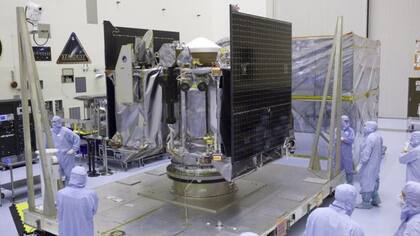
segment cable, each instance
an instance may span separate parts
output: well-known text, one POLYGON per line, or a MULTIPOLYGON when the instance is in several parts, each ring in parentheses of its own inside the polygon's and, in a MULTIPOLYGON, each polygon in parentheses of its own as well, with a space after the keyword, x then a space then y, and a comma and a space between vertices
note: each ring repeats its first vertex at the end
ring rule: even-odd
POLYGON ((191 180, 184 189, 184 203, 185 219, 185 228, 187 228, 189 223, 188 207, 187 204, 187 192, 189 188, 190 188, 193 183, 193 182, 197 176, 197 172, 195 172, 193 178, 192 176, 191 180))
POLYGON ((31 22, 29 18, 27 18, 27 7, 25 7, 24 12, 26 21, 32 25, 33 27, 34 25, 34 23, 32 21, 31 22))
POLYGON ((30 23, 33 27, 34 25, 34 23, 32 21, 31 22, 29 18, 26 18, 27 23, 30 23))

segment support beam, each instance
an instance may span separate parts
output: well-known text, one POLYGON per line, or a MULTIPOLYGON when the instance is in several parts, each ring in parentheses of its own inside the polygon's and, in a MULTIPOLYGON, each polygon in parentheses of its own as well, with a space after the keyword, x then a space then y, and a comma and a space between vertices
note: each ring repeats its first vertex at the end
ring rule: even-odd
POLYGON ((334 63, 335 61, 334 68, 333 97, 332 106, 330 125, 330 141, 328 149, 330 179, 336 176, 337 173, 340 168, 341 140, 341 97, 342 89, 341 91, 342 69, 342 30, 343 26, 342 21, 342 17, 338 17, 337 21, 335 43, 336 47, 334 48, 336 49, 334 63))
MULTIPOLYGON (((30 211, 35 211, 34 184, 33 178, 32 153, 32 148, 30 130, 30 116, 28 100, 29 93, 27 79, 27 72, 26 67, 23 66, 25 62, 24 58, 22 44, 23 46, 22 40, 20 34, 18 34, 19 63, 20 75, 21 93, 22 113, 24 141, 24 152, 26 164, 26 175, 28 198, 28 206, 30 211)), ((17 10, 17 19, 23 18, 22 12, 17 10)))
MULTIPOLYGON (((320 171, 321 169, 320 164, 320 160, 318 154, 318 150, 319 140, 321 133, 322 125, 324 117, 326 106, 327 99, 328 95, 329 85, 331 79, 332 69, 334 61, 336 49, 336 45, 334 41, 333 46, 331 52, 330 60, 329 60, 327 72, 325 80, 323 92, 321 104, 316 128, 316 132, 314 137, 314 141, 312 145, 311 156, 310 162, 309 165, 309 169, 313 170, 314 171, 320 171)), ((335 37, 337 37, 337 28, 335 32, 335 37)))
MULTIPOLYGON (((16 10, 17 14, 18 34, 22 59, 21 69, 26 77, 21 78, 23 86, 28 85, 29 87, 33 119, 34 119, 35 133, 37 144, 37 148, 39 151, 45 189, 44 193, 43 214, 48 217, 53 217, 56 215, 55 200, 52 189, 52 183, 49 171, 49 162, 47 159, 45 147, 45 134, 47 137, 48 143, 52 145, 51 133, 48 126, 46 124, 46 119, 45 104, 44 104, 40 87, 37 69, 36 67, 27 25, 26 20, 25 12, 23 7, 17 7, 16 10)), ((34 176, 27 176, 28 179, 34 176)), ((21 97, 29 95, 26 92, 26 94, 21 97)))
POLYGON ((341 137, 341 120, 342 98, 342 49, 343 27, 343 18, 338 16, 335 32, 334 41, 328 66, 327 74, 325 80, 322 99, 316 129, 314 140, 312 146, 310 163, 308 168, 314 171, 319 171, 321 170, 318 152, 319 139, 321 135, 322 124, 325 112, 330 80, 333 69, 334 71, 332 102, 332 107, 328 143, 328 167, 329 172, 328 177, 330 180, 339 174, 341 168, 340 164, 341 144, 339 140, 341 137))

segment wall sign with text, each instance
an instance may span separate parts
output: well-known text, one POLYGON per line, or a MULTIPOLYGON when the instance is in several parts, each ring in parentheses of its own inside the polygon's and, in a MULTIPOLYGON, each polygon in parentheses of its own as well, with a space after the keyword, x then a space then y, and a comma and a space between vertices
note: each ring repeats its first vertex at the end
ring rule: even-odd
POLYGON ((33 50, 35 61, 51 61, 51 48, 49 47, 33 47, 32 46, 33 50))
POLYGON ((75 33, 73 32, 70 36, 65 46, 58 59, 57 60, 57 64, 87 64, 91 63, 90 59, 75 33))

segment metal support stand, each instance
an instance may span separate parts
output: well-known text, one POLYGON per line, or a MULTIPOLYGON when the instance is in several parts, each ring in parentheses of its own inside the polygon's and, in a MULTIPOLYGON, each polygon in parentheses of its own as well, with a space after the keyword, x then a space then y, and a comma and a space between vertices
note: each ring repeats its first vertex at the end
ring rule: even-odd
POLYGON ((103 147, 102 156, 103 160, 104 168, 101 172, 102 172, 101 175, 108 176, 108 175, 112 175, 113 173, 112 171, 108 169, 108 162, 107 147, 107 143, 108 139, 105 137, 103 137, 102 140, 102 149, 103 147))
POLYGON ((13 167, 11 164, 9 167, 10 174, 11 186, 12 202, 13 203, 15 203, 15 198, 14 183, 13 168, 13 167))
POLYGON ((336 142, 335 139, 341 139, 341 100, 342 88, 341 84, 342 78, 342 46, 343 24, 343 18, 338 16, 335 32, 334 42, 329 63, 323 91, 323 96, 315 133, 314 141, 312 146, 311 159, 309 165, 309 169, 318 173, 321 170, 318 149, 319 139, 321 135, 322 124, 326 108, 326 104, 328 95, 329 85, 333 68, 334 68, 333 90, 332 103, 332 107, 328 143, 329 171, 329 175, 327 178, 331 179, 339 173, 340 169, 340 164, 341 142, 336 142), (333 151, 335 147, 335 153, 333 151))
POLYGON ((96 141, 95 139, 87 139, 88 157, 88 165, 89 169, 88 174, 89 177, 96 177, 100 175, 96 170, 95 167, 95 163, 96 141))

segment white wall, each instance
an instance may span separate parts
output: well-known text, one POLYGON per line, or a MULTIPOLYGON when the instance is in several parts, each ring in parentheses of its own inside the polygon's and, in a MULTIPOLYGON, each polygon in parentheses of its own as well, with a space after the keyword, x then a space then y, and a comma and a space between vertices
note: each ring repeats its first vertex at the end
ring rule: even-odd
MULTIPOLYGON (((420 16, 418 12, 420 9, 420 1, 416 0, 407 0, 403 1, 389 0, 370 0, 370 39, 381 40, 381 73, 380 90, 379 113, 379 117, 405 118, 407 114, 408 80, 409 77, 420 77, 420 72, 413 71, 413 62, 415 47, 415 40, 420 40, 420 16)), ((299 36, 318 35, 333 34, 336 17, 342 15, 344 18, 344 32, 352 31, 362 36, 365 36, 366 30, 366 18, 367 0, 269 0, 267 6, 267 11, 269 15, 271 9, 275 18, 292 22, 293 24, 293 36, 299 36)))
POLYGON ((371 38, 381 40, 381 72, 380 95, 380 102, 379 106, 380 112, 380 116, 384 117, 405 118, 407 114, 408 80, 409 77, 420 76, 420 73, 413 70, 413 63, 415 48, 415 41, 420 39, 420 17, 419 13, 420 7, 420 1, 416 0, 406 0, 402 1, 388 0, 371 0, 372 4, 371 13, 371 38))
MULTIPOLYGON (((176 1, 160 0, 149 1, 145 0, 120 0, 121 4, 116 4, 116 0, 98 0, 99 25, 86 25, 86 0, 35 0, 44 7, 43 22, 51 24, 52 38, 48 44, 52 49, 52 62, 37 62, 40 76, 45 85, 44 92, 45 100, 63 99, 66 113, 68 107, 81 106, 81 103, 72 99, 76 95, 73 84, 61 84, 61 68, 66 67, 75 68, 75 76, 87 76, 88 95, 105 93, 104 81, 95 79, 93 69, 104 69, 103 29, 102 20, 110 20, 114 25, 131 27, 181 31, 181 40, 187 42, 197 36, 204 36, 215 41, 229 34, 228 8, 230 3, 239 4, 242 11, 263 16, 273 16, 278 19, 293 22, 293 36, 333 34, 336 16, 344 15, 345 31, 352 31, 363 36, 366 32, 366 0, 231 0, 180 0, 176 1), (54 63, 72 31, 76 32, 92 61, 87 72, 83 72, 81 65, 60 66, 54 63), (162 12, 163 7, 167 11, 162 12)), ((370 35, 372 39, 378 39, 382 42, 380 113, 381 117, 406 117, 408 77, 420 75, 412 69, 415 40, 420 38, 420 32, 418 28, 420 17, 417 12, 420 7, 420 2, 416 0, 397 1, 393 0, 371 0, 371 16, 370 35)), ((14 71, 15 79, 19 81, 17 48, 15 7, 24 5, 26 0, 1 0, 0 5, 0 39, 3 44, 3 54, 0 58, 0 99, 8 99, 20 93, 10 88, 11 71, 14 71)))
POLYGON ((121 0, 121 4, 116 4, 116 0, 98 0, 98 10, 99 18, 111 21, 115 26, 120 26, 149 29, 148 28, 163 30, 176 31, 181 32, 181 41, 188 41, 198 36, 211 37, 213 32, 205 27, 211 22, 212 13, 208 10, 211 6, 210 1, 202 0, 184 0, 178 1, 156 0, 152 1, 142 0, 121 0), (196 14, 200 14, 199 18, 196 14), (164 11, 161 9, 167 9, 164 11))
MULTIPOLYGON (((40 0, 37 3, 43 6, 44 14, 41 22, 50 23, 52 37, 47 45, 51 47, 52 55, 52 62, 37 62, 40 79, 44 81, 44 88, 43 92, 45 101, 50 100, 62 99, 65 109, 66 115, 68 115, 68 108, 76 106, 82 107, 82 103, 72 98, 78 95, 85 95, 86 93, 75 94, 75 83, 61 84, 61 68, 74 68, 75 77, 86 77, 88 94, 100 94, 105 92, 105 87, 104 80, 97 80, 92 69, 96 68, 104 70, 103 45, 103 29, 98 25, 86 25, 86 18, 85 1, 72 1, 58 0, 54 1, 40 0), (85 72, 82 71, 82 65, 58 65, 55 63, 69 37, 71 32, 75 32, 85 49, 92 62, 89 66, 89 71, 85 72)), ((15 6, 25 6, 26 1, 20 0, 3 0, 0 4, 0 38, 4 45, 3 54, 0 59, 0 99, 7 99, 11 98, 15 95, 19 95, 19 91, 10 88, 9 84, 11 80, 10 71, 15 71, 15 79, 19 82, 19 63, 16 32, 17 28, 15 6)), ((43 39, 37 40, 43 43, 43 39)))
POLYGON ((182 0, 175 1, 161 0, 154 0, 152 5, 150 1, 142 0, 122 0, 120 4, 116 4, 114 0, 98 0, 99 18, 109 20, 116 26, 121 26, 141 28, 150 28, 162 30, 177 31, 181 32, 181 40, 187 42, 199 36, 206 37, 212 40, 216 41, 229 35, 229 4, 238 4, 242 12, 263 16, 266 16, 267 6, 266 1, 245 0, 182 0), (161 11, 164 7, 165 11, 161 11))
POLYGON ((212 40, 216 41, 222 38, 229 36, 229 6, 230 4, 234 5, 238 4, 241 12, 261 16, 267 16, 267 11, 268 7, 267 5, 267 1, 263 0, 211 0, 212 4, 212 8, 208 11, 215 15, 212 19, 212 26, 213 36, 212 40))
POLYGON ((366 30, 367 0, 284 0, 271 0, 273 8, 274 17, 281 20, 292 22, 293 32, 293 36, 333 35, 337 17, 339 16, 343 16, 344 22, 344 32, 349 32, 351 31, 361 36, 366 36, 366 30))
MULTIPOLYGON (((105 93, 105 84, 103 79, 96 79, 93 69, 104 70, 104 57, 103 20, 110 20, 114 25, 139 28, 149 28, 162 30, 179 31, 181 36, 181 41, 187 42, 198 36, 203 36, 215 41, 229 34, 229 24, 228 11, 230 3, 240 5, 241 11, 264 16, 267 10, 266 1, 244 0, 180 0, 176 1, 162 0, 149 1, 145 0, 121 0, 119 5, 116 0, 98 0, 98 25, 86 24, 86 0, 33 0, 44 7, 44 13, 42 22, 50 24, 52 37, 47 45, 51 47, 52 55, 52 62, 37 62, 40 78, 44 83, 44 100, 50 100, 63 99, 67 117, 69 107, 82 106, 82 103, 72 98, 78 95, 92 95, 105 93), (83 45, 92 62, 89 66, 89 71, 83 72, 82 65, 68 65, 64 66, 55 64, 57 59, 69 37, 71 32, 75 32, 83 45), (75 94, 74 84, 61 84, 61 68, 74 68, 76 77, 86 77, 88 93, 75 94)), ((0 39, 3 44, 3 54, 0 58, 0 99, 9 99, 15 95, 19 95, 19 91, 10 88, 11 76, 9 71, 14 71, 15 79, 19 82, 19 71, 16 32, 16 19, 15 6, 25 6, 26 0, 0 0, 0 39)))

